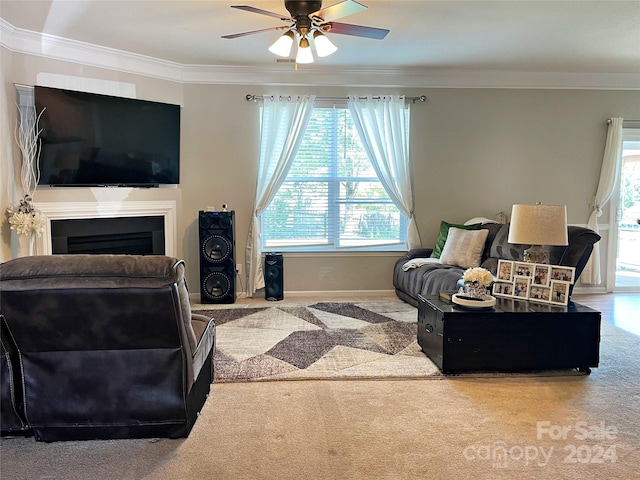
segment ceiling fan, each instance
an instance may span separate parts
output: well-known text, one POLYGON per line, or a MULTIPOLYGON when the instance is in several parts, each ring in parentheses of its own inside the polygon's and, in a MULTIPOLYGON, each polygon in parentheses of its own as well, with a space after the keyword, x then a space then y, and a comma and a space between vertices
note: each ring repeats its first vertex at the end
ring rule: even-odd
POLYGON ((231 39, 274 30, 287 30, 274 44, 269 47, 269 51, 281 57, 289 57, 294 41, 298 46, 295 63, 310 63, 314 62, 310 41, 314 44, 318 57, 325 57, 335 52, 337 48, 327 37, 325 33, 332 33, 376 39, 384 39, 390 30, 378 28, 335 22, 334 20, 366 10, 367 7, 353 0, 344 0, 327 8, 322 8, 322 1, 290 0, 285 0, 284 5, 290 15, 288 16, 246 5, 234 5, 230 7, 276 18, 289 24, 269 28, 221 36, 222 38, 231 39))

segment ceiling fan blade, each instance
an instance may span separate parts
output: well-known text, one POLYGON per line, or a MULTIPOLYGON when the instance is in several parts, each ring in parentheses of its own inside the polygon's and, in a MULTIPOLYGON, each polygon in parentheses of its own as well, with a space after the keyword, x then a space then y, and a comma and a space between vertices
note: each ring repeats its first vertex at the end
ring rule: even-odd
POLYGON ((373 39, 384 39, 390 30, 371 27, 335 22, 329 22, 320 26, 321 30, 327 32, 331 33, 355 36, 363 37, 373 39))
POLYGON ((291 17, 281 14, 272 12, 254 7, 247 5, 233 5, 230 7, 254 13, 265 15, 276 18, 280 19, 282 21, 292 21, 291 17))
POLYGON ((353 0, 344 0, 344 1, 322 9, 308 15, 312 18, 315 16, 322 18, 323 22, 327 22, 363 11, 369 8, 353 0))
POLYGON ((279 27, 274 27, 257 30, 227 35, 221 36, 221 38, 232 39, 246 36, 260 33, 268 31, 286 30, 290 28, 287 26, 277 26, 279 27))

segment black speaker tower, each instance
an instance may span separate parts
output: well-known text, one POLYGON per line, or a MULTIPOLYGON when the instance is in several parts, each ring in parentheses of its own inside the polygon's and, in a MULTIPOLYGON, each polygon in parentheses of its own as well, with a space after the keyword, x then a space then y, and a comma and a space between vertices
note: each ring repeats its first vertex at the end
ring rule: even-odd
POLYGON ((265 288, 265 299, 269 301, 278 301, 283 300, 284 296, 283 277, 284 277, 283 266, 283 255, 280 253, 266 253, 265 256, 264 272, 265 288))
POLYGON ((205 211, 199 211, 200 271, 200 281, 201 303, 235 303, 235 291, 236 266, 235 253, 235 226, 234 211, 223 211, 219 212, 205 211))

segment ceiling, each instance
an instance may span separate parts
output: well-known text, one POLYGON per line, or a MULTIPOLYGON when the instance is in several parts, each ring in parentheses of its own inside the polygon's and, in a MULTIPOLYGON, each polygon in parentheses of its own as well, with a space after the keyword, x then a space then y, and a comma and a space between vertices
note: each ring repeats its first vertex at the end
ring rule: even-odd
MULTIPOLYGON (((390 33, 383 41, 335 34, 328 34, 339 50, 329 57, 319 59, 305 69, 341 68, 386 69, 399 71, 430 70, 498 71, 613 74, 631 74, 637 83, 640 72, 640 1, 521 1, 447 0, 443 1, 359 0, 369 9, 337 21, 389 29, 390 33)), ((281 33, 272 31, 230 40, 219 38, 223 35, 284 25, 276 18, 231 8, 230 5, 246 4, 273 12, 286 14, 283 1, 245 0, 241 2, 210 0, 203 1, 149 0, 0 1, 0 17, 17 30, 40 33, 155 58, 185 66, 246 66, 264 68, 276 66, 275 57, 266 49, 281 33)), ((330 6, 340 0, 328 0, 322 6, 330 6)))

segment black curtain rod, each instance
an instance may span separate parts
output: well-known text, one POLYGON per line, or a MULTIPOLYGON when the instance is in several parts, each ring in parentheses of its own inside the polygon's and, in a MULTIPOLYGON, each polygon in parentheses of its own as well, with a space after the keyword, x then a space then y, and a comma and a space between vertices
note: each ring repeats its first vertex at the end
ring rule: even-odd
MULTIPOLYGON (((405 97, 405 100, 412 101, 412 103, 420 102, 425 103, 430 99, 424 95, 417 97, 405 97)), ((325 101, 346 101, 349 97, 316 97, 316 100, 325 101)), ((248 101, 255 101, 261 100, 266 96, 260 95, 247 94, 244 98, 248 101)), ((380 96, 374 96, 370 98, 376 99, 380 99, 380 96)), ((284 95, 279 95, 280 100, 285 97, 284 95)), ((369 97, 357 97, 363 100, 369 97)), ((275 95, 267 96, 268 97, 275 97, 275 95)), ((287 98, 291 99, 291 96, 286 96, 287 98)))

